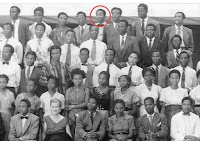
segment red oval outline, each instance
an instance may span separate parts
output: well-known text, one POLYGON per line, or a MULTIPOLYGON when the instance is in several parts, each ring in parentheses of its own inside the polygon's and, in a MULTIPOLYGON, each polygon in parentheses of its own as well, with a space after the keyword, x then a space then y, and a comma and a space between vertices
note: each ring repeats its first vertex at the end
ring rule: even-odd
POLYGON ((103 27, 107 25, 108 25, 108 24, 111 20, 111 13, 109 9, 105 6, 103 5, 98 5, 96 6, 91 10, 90 15, 90 20, 93 25, 99 27, 103 27), (110 17, 109 15, 109 20, 108 21, 105 25, 101 26, 95 24, 92 20, 91 15, 94 9, 98 7, 103 7, 107 9, 108 10, 110 17))

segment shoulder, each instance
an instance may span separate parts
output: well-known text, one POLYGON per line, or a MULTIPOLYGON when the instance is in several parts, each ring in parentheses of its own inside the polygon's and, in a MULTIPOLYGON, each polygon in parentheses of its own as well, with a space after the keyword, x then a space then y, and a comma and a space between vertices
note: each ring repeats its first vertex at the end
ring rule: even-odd
POLYGON ((183 28, 189 32, 192 32, 192 30, 187 27, 183 26, 183 28))
POLYGON ((79 119, 83 117, 83 116, 87 114, 88 111, 86 110, 84 111, 82 111, 76 114, 79 119))
POLYGON ((180 119, 181 115, 182 117, 183 112, 182 111, 178 113, 173 116, 172 115, 172 119, 180 119))
POLYGON ((78 31, 79 27, 78 25, 77 27, 73 29, 75 32, 78 31))
POLYGON ((196 75, 196 71, 193 69, 189 67, 188 68, 189 70, 196 75))
POLYGON ((8 89, 6 89, 6 95, 13 96, 14 96, 14 93, 8 89))
POLYGON ((115 121, 116 119, 116 115, 112 115, 114 116, 109 117, 108 120, 111 121, 115 121))
POLYGON ((47 95, 48 97, 48 92, 44 92, 46 93, 43 93, 40 97, 41 100, 45 98, 47 95))
POLYGON ((162 119, 167 117, 163 114, 159 113, 158 113, 155 113, 159 115, 158 116, 162 119))
POLYGON ((165 31, 170 31, 174 28, 175 28, 173 24, 172 26, 170 26, 166 28, 165 27, 165 31))
POLYGON ((140 23, 140 20, 138 19, 131 24, 133 26, 134 26, 139 23, 140 23))
POLYGON ((190 112, 191 116, 196 120, 200 120, 198 115, 194 114, 195 113, 190 112))
POLYGON ((156 25, 160 23, 159 22, 151 18, 147 19, 150 21, 148 22, 152 22, 151 23, 156 25))
POLYGON ((34 120, 39 120, 39 117, 31 113, 30 112, 30 117, 34 120))
POLYGON ((11 117, 11 121, 13 121, 17 120, 20 116, 20 114, 16 114, 18 115, 15 115, 11 117))
POLYGON ((48 122, 48 121, 50 117, 51 116, 44 116, 43 120, 44 122, 48 122))

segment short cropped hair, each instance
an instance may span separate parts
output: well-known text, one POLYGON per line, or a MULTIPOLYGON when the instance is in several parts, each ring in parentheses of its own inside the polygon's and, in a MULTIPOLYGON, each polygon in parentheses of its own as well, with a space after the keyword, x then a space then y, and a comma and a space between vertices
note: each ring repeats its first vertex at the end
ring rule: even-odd
POLYGON ((21 11, 21 9, 19 7, 15 6, 11 6, 10 10, 12 8, 16 8, 18 13, 22 12, 21 11))
POLYGON ((51 79, 55 81, 56 87, 60 86, 59 85, 59 79, 56 77, 52 75, 51 75, 47 77, 47 81, 49 81, 51 79))
POLYGON ((2 26, 4 27, 5 26, 10 26, 12 32, 14 28, 14 26, 10 23, 6 23, 2 26))
POLYGON ((181 74, 180 73, 177 69, 174 69, 170 71, 169 74, 169 79, 171 75, 172 74, 178 74, 178 75, 180 79, 181 74))
POLYGON ((12 45, 8 44, 4 45, 4 47, 6 47, 10 48, 11 53, 14 53, 14 49, 12 45))
POLYGON ((105 52, 109 51, 107 50, 113 51, 115 57, 116 55, 116 51, 115 50, 111 48, 107 48, 105 52))
POLYGON ((189 100, 192 106, 193 102, 193 100, 189 97, 184 97, 182 100, 182 105, 184 101, 189 100))
POLYGON ((58 49, 60 52, 61 54, 61 47, 58 45, 52 45, 49 49, 50 55, 53 49, 58 49))
POLYGON ((80 54, 82 51, 87 51, 89 55, 90 53, 89 49, 85 48, 81 48, 80 50, 80 54))
POLYGON ((148 10, 148 6, 146 4, 142 3, 138 5, 138 9, 139 7, 143 7, 147 12, 148 10))
POLYGON ((19 102, 21 103, 22 102, 26 103, 27 107, 30 108, 31 106, 31 102, 27 99, 23 99, 19 102))
POLYGON ((122 15, 122 11, 121 8, 115 7, 114 6, 111 10, 111 14, 113 10, 119 10, 120 11, 120 15, 122 15))
POLYGON ((127 28, 129 24, 127 20, 126 19, 122 19, 118 22, 121 23, 119 22, 124 22, 127 28))
POLYGON ((99 9, 95 12, 98 13, 96 12, 101 11, 104 15, 105 17, 106 15, 106 11, 103 9, 99 9))
POLYGON ((146 97, 144 100, 144 102, 148 100, 150 100, 154 105, 154 99, 151 97, 146 97))
POLYGON ((156 31, 156 26, 154 24, 150 23, 146 25, 146 28, 150 26, 153 26, 154 27, 154 31, 156 31))
POLYGON ((42 12, 43 16, 44 14, 44 8, 42 7, 38 7, 34 9, 34 15, 36 11, 38 11, 42 12))
POLYGON ((175 37, 179 38, 180 42, 182 42, 182 40, 181 36, 176 34, 177 35, 174 35, 171 39, 171 44, 172 42, 175 37))
POLYGON ((82 11, 79 11, 76 16, 79 16, 77 15, 82 14, 86 17, 86 13, 82 11))
POLYGON ((178 13, 177 11, 175 15, 179 13, 182 14, 183 19, 187 18, 186 17, 184 13, 179 11, 178 13))
POLYGON ((61 15, 65 15, 68 19, 68 15, 64 12, 60 12, 57 17, 59 18, 61 15))
POLYGON ((44 23, 37 23, 35 27, 35 30, 37 26, 42 26, 44 29, 45 32, 46 28, 46 27, 44 23))
POLYGON ((37 56, 36 53, 33 51, 29 51, 26 53, 26 57, 29 55, 33 55, 35 58, 36 60, 37 56))
POLYGON ((122 99, 118 99, 114 101, 114 106, 115 108, 116 104, 121 103, 125 109, 125 103, 122 99))
POLYGON ((190 56, 188 52, 184 51, 182 51, 179 55, 179 59, 182 53, 183 54, 187 54, 188 58, 190 58, 190 56))

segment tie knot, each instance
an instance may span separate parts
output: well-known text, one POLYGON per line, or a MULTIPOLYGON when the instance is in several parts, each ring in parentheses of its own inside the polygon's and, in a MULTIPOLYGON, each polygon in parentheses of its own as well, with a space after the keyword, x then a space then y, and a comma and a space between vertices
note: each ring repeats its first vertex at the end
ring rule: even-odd
POLYGON ((70 43, 69 45, 68 43, 68 47, 71 47, 70 43))
POLYGON ((94 39, 93 41, 94 45, 96 42, 94 39))
POLYGON ((87 66, 87 64, 86 63, 82 63, 83 66, 87 66))
POLYGON ((9 65, 9 62, 8 61, 4 61, 3 64, 5 64, 9 65))
POLYGON ((19 118, 24 119, 28 119, 28 116, 22 116, 19 118))
POLYGON ((152 39, 152 38, 150 38, 149 40, 151 43, 152 39))
POLYGON ((184 116, 190 116, 190 113, 183 113, 184 116))
POLYGON ((143 24, 145 21, 143 18, 142 20, 143 24))

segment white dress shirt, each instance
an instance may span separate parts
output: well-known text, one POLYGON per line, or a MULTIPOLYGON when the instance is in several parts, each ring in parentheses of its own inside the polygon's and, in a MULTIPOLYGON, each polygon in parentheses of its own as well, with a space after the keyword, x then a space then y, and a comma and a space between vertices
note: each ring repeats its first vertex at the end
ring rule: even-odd
POLYGON ((155 114, 155 112, 151 115, 149 115, 147 112, 147 117, 149 120, 150 123, 151 121, 150 116, 152 117, 152 121, 155 114))
MULTIPOLYGON (((33 24, 29 26, 29 30, 31 34, 30 37, 32 39, 36 37, 35 32, 35 27, 37 24, 37 22, 33 23, 33 24)), ((50 34, 52 30, 51 26, 50 26, 44 22, 42 20, 42 22, 46 27, 46 29, 44 33, 44 36, 49 38, 49 34, 50 34)))
POLYGON ((3 64, 3 62, 0 62, 0 69, 1 67, 0 72, 0 74, 6 74, 8 76, 9 80, 8 84, 6 85, 9 87, 18 87, 20 82, 21 76, 21 70, 20 66, 16 63, 11 61, 9 61, 9 64, 3 64))
MULTIPOLYGON (((145 36, 147 41, 147 45, 149 45, 150 41, 150 37, 149 39, 147 36, 145 36)), ((155 38, 154 36, 151 40, 152 40, 151 42, 151 46, 152 48, 155 38)))
POLYGON ((180 37, 181 35, 182 40, 181 47, 185 47, 185 45, 183 41, 183 25, 180 25, 182 26, 178 27, 175 23, 176 34, 178 34, 178 28, 181 28, 180 29, 181 33, 180 37))
POLYGON ((191 90, 189 95, 190 95, 193 100, 195 101, 195 105, 200 105, 200 93, 199 95, 200 89, 200 85, 197 85, 196 87, 191 90))
POLYGON ((42 37, 40 43, 42 44, 40 45, 41 47, 38 46, 38 40, 39 40, 38 38, 34 38, 28 41, 27 45, 27 49, 31 49, 32 51, 36 52, 37 56, 37 60, 35 61, 35 65, 37 66, 39 61, 42 61, 40 60, 50 62, 50 54, 48 50, 52 45, 54 45, 52 40, 48 39, 50 38, 42 37), (36 50, 38 50, 38 48, 41 53, 41 56, 40 53, 36 50))
MULTIPOLYGON (((132 69, 131 78, 132 82, 136 84, 137 85, 138 85, 144 82, 144 80, 142 74, 142 70, 144 70, 136 65, 133 65, 131 71, 132 69)), ((122 68, 121 71, 121 75, 128 75, 129 71, 129 70, 131 66, 127 63, 127 67, 122 68)))
POLYGON ((182 111, 178 113, 173 116, 171 122, 171 136, 173 140, 174 138, 174 141, 184 141, 184 137, 187 135, 191 135, 194 136, 198 138, 200 138, 200 121, 199 116, 196 115, 191 112, 190 111, 190 115, 183 115, 183 111, 182 111))
MULTIPOLYGON (((99 27, 99 33, 97 38, 101 41, 102 41, 103 35, 103 31, 104 27, 99 27)), ((101 23, 104 25, 107 23, 105 22, 101 23)), ((97 26, 99 23, 96 23, 97 26)))
MULTIPOLYGON (((85 72, 86 75, 87 73, 88 69, 88 65, 87 67, 88 63, 85 64, 87 65, 83 65, 81 62, 80 64, 81 68, 80 69, 85 72)), ((83 79, 83 84, 85 84, 85 82, 86 78, 83 79)))
POLYGON ((14 21, 11 21, 14 27, 14 38, 18 40, 19 41, 18 33, 18 29, 20 20, 18 17, 17 21, 16 19, 14 24, 14 21))
POLYGON ((114 27, 116 30, 116 26, 118 23, 113 22, 114 27))
MULTIPOLYGON (((24 118, 22 120, 22 129, 23 129, 27 120, 28 119, 24 118)), ((29 115, 29 113, 25 116, 23 117, 28 117, 29 115)), ((23 116, 22 114, 21 116, 23 116)))
POLYGON ((64 95, 57 92, 51 97, 51 96, 48 91, 44 93, 40 96, 40 99, 41 103, 40 108, 43 108, 44 112, 44 116, 47 116, 51 114, 50 107, 50 103, 51 99, 57 98, 56 99, 60 100, 61 104, 61 109, 64 109, 65 107, 65 100, 64 95))
MULTIPOLYGON (((191 90, 195 87, 197 83, 196 72, 195 70, 187 66, 185 69, 185 87, 190 89, 191 90)), ((184 69, 180 66, 178 66, 173 69, 177 69, 181 74, 181 77, 179 82, 179 86, 181 86, 181 82, 183 70, 184 69)))
MULTIPOLYGON (((177 57, 177 53, 176 49, 173 49, 175 58, 177 57)), ((178 53, 180 54, 181 53, 181 49, 178 49, 178 53)))
POLYGON ((199 69, 200 71, 200 60, 197 64, 196 69, 196 73, 199 69))
MULTIPOLYGON (((70 44, 71 54, 71 66, 79 63, 80 61, 79 57, 79 53, 80 49, 76 46, 72 44, 70 44)), ((65 44, 61 46, 61 54, 60 61, 64 64, 66 64, 66 60, 68 48, 68 44, 65 44)))
POLYGON ((5 40, 5 37, 3 33, 3 30, 0 26, 0 43, 4 38, 5 40))
POLYGON ((23 63, 22 62, 23 54, 23 47, 21 43, 16 39, 12 37, 9 39, 3 39, 0 43, 0 58, 2 61, 2 56, 3 46, 4 48, 5 44, 9 44, 13 46, 14 50, 14 52, 11 58, 11 61, 15 62, 19 64, 23 63))
MULTIPOLYGON (((34 66, 30 66, 30 70, 29 79, 31 75, 34 68, 34 66)), ((25 75, 27 78, 27 74, 28 68, 29 66, 28 65, 25 69, 25 75)))
POLYGON ((88 62, 89 64, 98 65, 106 61, 104 61, 105 56, 105 52, 107 48, 106 44, 103 42, 97 39, 95 41, 96 43, 96 60, 93 61, 91 58, 91 54, 93 45, 93 42, 94 40, 90 39, 84 42, 80 45, 80 48, 86 48, 90 51, 90 55, 88 56, 90 56, 88 60, 88 62))
MULTIPOLYGON (((148 19, 148 18, 147 16, 144 20, 144 26, 145 30, 147 25, 148 19)), ((140 18, 141 28, 142 26, 142 21, 143 19, 140 18)))
MULTIPOLYGON (((110 86, 114 86, 119 87, 119 84, 118 79, 120 75, 120 69, 116 66, 114 64, 110 64, 109 70, 110 76, 109 82, 110 86)), ((98 79, 100 72, 105 71, 107 71, 107 68, 108 64, 104 62, 105 63, 100 64, 99 66, 95 67, 93 74, 93 86, 95 87, 99 86, 98 79)))

